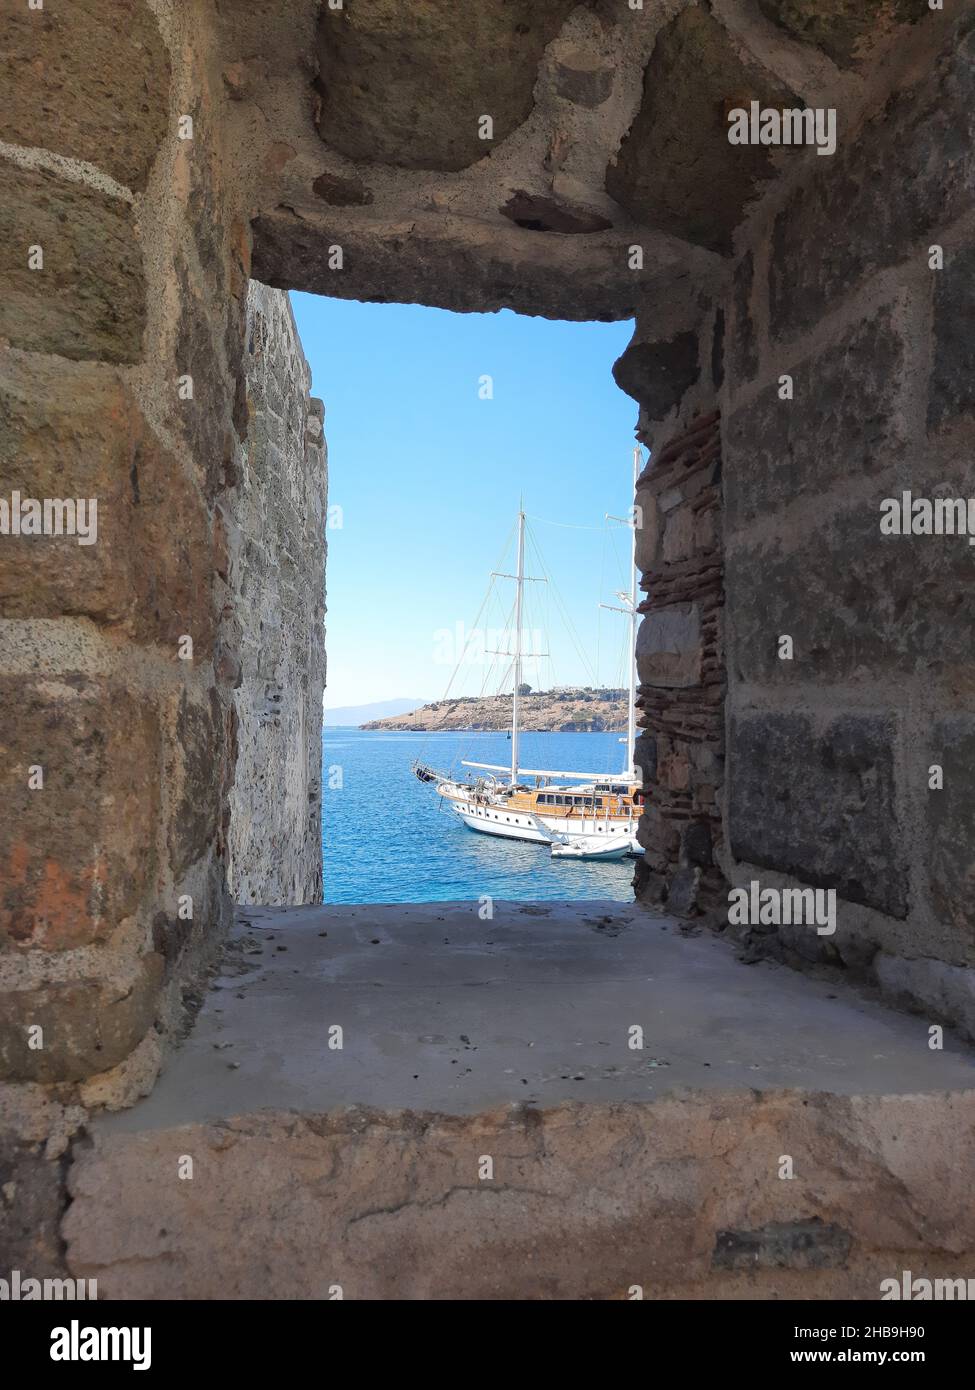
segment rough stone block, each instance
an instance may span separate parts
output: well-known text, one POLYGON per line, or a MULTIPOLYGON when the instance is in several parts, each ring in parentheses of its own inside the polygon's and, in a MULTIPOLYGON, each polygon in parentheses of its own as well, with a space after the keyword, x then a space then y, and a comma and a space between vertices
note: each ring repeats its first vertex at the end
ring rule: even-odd
POLYGON ((120 687, 75 676, 41 679, 7 677, 0 679, 0 756, 4 770, 5 815, 0 826, 0 863, 5 869, 0 901, 0 942, 4 947, 61 950, 108 938, 122 919, 134 913, 153 881, 156 826, 159 816, 158 736, 155 717, 146 703, 120 687), (42 768, 43 786, 30 789, 31 768, 42 768))
POLYGON ((925 252, 929 235, 953 222, 975 203, 975 16, 968 14, 954 32, 929 79, 894 96, 880 116, 855 133, 839 129, 837 154, 813 161, 810 179, 796 190, 774 223, 770 265, 770 308, 772 337, 788 337, 815 324, 844 294, 871 273, 925 252), (810 228, 828 229, 842 227, 844 234, 810 237, 810 228))
POLYGON ((638 515, 639 523, 636 532, 636 566, 643 574, 653 568, 657 562, 662 531, 662 519, 656 494, 651 479, 649 485, 640 489, 636 495, 636 505, 641 509, 638 515))
POLYGON ((695 547, 695 515, 689 506, 682 506, 674 509, 667 515, 663 540, 663 560, 666 565, 691 556, 695 547))
POLYGON ((703 652, 699 608, 695 603, 673 604, 650 613, 642 621, 638 631, 636 651, 640 684, 670 688, 699 685, 703 652))
POLYGON ((11 1270, 18 1267, 26 1277, 42 1278, 63 1273, 59 1223, 67 1198, 64 1188, 64 1171, 61 1162, 45 1157, 42 1143, 26 1143, 13 1133, 0 1131, 0 1250, 3 1254, 3 1278, 9 1279, 11 1270))
POLYGON ((49 3, 42 9, 29 10, 26 3, 4 6, 4 40, 0 56, 0 90, 4 91, 2 140, 20 145, 36 146, 90 162, 132 189, 144 189, 150 165, 166 128, 170 74, 169 59, 155 17, 143 0, 115 0, 107 7, 102 0, 71 0, 71 4, 49 3))
MULTIPOLYGON (((179 375, 190 375, 193 385, 193 397, 174 402, 173 424, 183 435, 199 469, 201 485, 207 497, 212 498, 226 486, 233 467, 236 442, 233 417, 235 386, 228 357, 221 354, 219 344, 220 310, 214 305, 211 313, 194 275, 181 258, 176 264, 181 307, 176 348, 176 367, 179 375)), ((224 338, 232 337, 228 321, 224 338)), ((248 419, 242 433, 247 433, 248 419)))
POLYGON ((95 543, 80 545, 77 536, 4 536, 0 545, 0 615, 6 618, 54 617, 79 613, 101 623, 121 625, 136 638, 165 644, 174 652, 180 636, 191 634, 197 659, 210 653, 214 621, 209 570, 209 520, 202 497, 177 460, 165 451, 149 428, 128 388, 115 376, 97 368, 15 359, 0 353, 0 486, 8 503, 14 489, 24 498, 97 500, 95 543))
POLYGON ((835 480, 880 472, 906 448, 901 418, 895 413, 904 372, 904 348, 890 308, 886 307, 849 330, 836 344, 791 369, 795 392, 793 400, 780 400, 777 383, 769 386, 751 403, 727 418, 724 430, 724 492, 726 525, 732 530, 799 497, 823 494, 835 480))
POLYGON ((0 1076, 8 1080, 46 1082, 79 1081, 120 1064, 144 1038, 154 1019, 163 972, 162 958, 152 953, 116 981, 88 979, 4 994, 0 1015, 0 1076), (39 1047, 29 1045, 32 1037, 44 1043, 39 1047), (41 1034, 30 1032, 40 1026, 41 1034))
POLYGON ((848 680, 863 674, 936 672, 959 690, 975 690, 975 657, 968 603, 974 553, 964 536, 888 536, 880 534, 880 488, 876 501, 826 519, 816 529, 781 526, 777 539, 766 544, 735 545, 726 556, 726 586, 730 660, 743 680, 782 686, 800 680, 848 680), (777 638, 787 634, 794 640, 793 660, 779 659, 777 638))
POLYGON ((799 99, 776 85, 768 72, 753 62, 744 62, 724 27, 701 6, 688 7, 661 31, 646 69, 642 105, 620 149, 618 161, 607 170, 606 190, 627 212, 646 225, 719 252, 730 254, 732 234, 759 182, 774 173, 767 148, 729 145, 726 103, 731 95, 741 93, 742 105, 755 98, 764 106, 795 106, 799 99))
POLYGON ((931 13, 927 0, 758 0, 762 13, 798 40, 821 49, 837 64, 844 67, 852 66, 866 57, 872 43, 900 24, 915 23, 931 13))
MULTIPOLYGON (((184 693, 180 698, 175 721, 175 734, 170 748, 168 773, 169 795, 174 811, 169 822, 169 848, 172 873, 177 882, 191 865, 201 858, 216 838, 220 820, 220 787, 216 770, 220 765, 223 742, 223 724, 221 704, 214 688, 207 703, 195 703, 184 693)), ((255 804, 252 809, 255 815, 262 815, 262 808, 255 804)))
POLYGON ((959 963, 975 964, 975 719, 968 716, 941 719, 934 727, 929 742, 929 763, 943 766, 944 789, 926 791, 928 839, 927 853, 929 898, 935 912, 948 930, 959 963))
POLYGON ((958 251, 948 250, 943 270, 934 273, 934 356, 929 395, 928 427, 937 430, 963 416, 971 421, 975 411, 975 335, 971 329, 975 318, 975 245, 958 251))
POLYGON ((754 1230, 718 1232, 711 1266, 716 1269, 747 1270, 766 1268, 809 1269, 843 1267, 853 1244, 850 1233, 837 1225, 814 1218, 807 1221, 776 1223, 754 1230))
POLYGON ((125 202, 53 174, 0 163, 0 336, 8 338, 14 347, 71 358, 130 363, 141 359, 146 307, 142 260, 133 209, 125 202), (43 269, 29 269, 30 248, 43 248, 43 269))
POLYGON ((693 332, 684 332, 665 342, 639 342, 631 344, 613 366, 613 375, 617 385, 639 403, 651 420, 662 420, 681 400, 687 389, 697 381, 700 371, 698 338, 693 332))
POLYGON ((758 369, 758 352, 751 299, 754 280, 754 257, 749 250, 737 263, 733 277, 733 318, 734 328, 731 336, 730 367, 735 382, 747 381, 754 377, 758 369))
POLYGON ((450 5, 403 6, 399 0, 375 0, 370 6, 348 5, 339 10, 322 7, 318 38, 320 106, 317 125, 324 141, 353 160, 367 160, 410 168, 463 169, 490 152, 526 119, 532 108, 534 87, 541 54, 576 5, 576 0, 511 0, 503 6, 483 6, 475 11, 450 5), (479 139, 478 120, 486 112, 494 119, 493 141, 479 139), (366 70, 373 75, 367 85, 362 79, 366 70))
POLYGON ((613 69, 604 65, 584 49, 578 49, 564 55, 556 64, 556 90, 560 96, 573 103, 589 109, 595 109, 608 99, 612 88, 614 73, 613 69))
POLYGON ((807 715, 752 712, 734 716, 729 755, 730 793, 729 830, 734 858, 792 876, 814 887, 834 888, 839 898, 867 905, 902 919, 908 910, 906 855, 897 816, 892 727, 877 716, 847 714, 819 728, 807 715))

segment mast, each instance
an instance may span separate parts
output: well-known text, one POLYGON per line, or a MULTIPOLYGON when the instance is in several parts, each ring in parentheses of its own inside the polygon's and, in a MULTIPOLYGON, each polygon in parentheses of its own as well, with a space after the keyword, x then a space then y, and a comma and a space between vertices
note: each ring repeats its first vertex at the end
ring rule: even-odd
POLYGON ((525 513, 520 509, 518 515, 518 545, 516 583, 515 618, 514 684, 512 710, 511 745, 511 767, 510 782, 512 786, 516 785, 518 774, 519 742, 519 688, 522 681, 522 610, 524 575, 524 549, 525 513))
POLYGON ((630 777, 635 777, 636 701, 637 679, 636 644, 638 622, 637 603, 637 565, 636 561, 637 517, 635 506, 636 483, 641 469, 642 459, 640 448, 636 445, 633 452, 634 507, 631 516, 632 543, 631 552, 630 617, 630 672, 628 702, 628 713, 625 773, 630 777))
MULTIPOLYGON (((629 619, 629 671, 625 762, 622 775, 625 779, 636 782, 640 780, 635 766, 636 714, 636 695, 638 680, 636 657, 636 641, 638 624, 636 543, 637 539, 637 515, 635 501, 628 518, 607 515, 607 519, 629 526, 631 530, 631 558, 629 591, 617 591, 617 596, 625 607, 603 604, 599 606, 626 615, 629 619)), ((635 497, 637 480, 642 467, 642 456, 639 447, 635 447, 633 453, 633 480, 635 497)))

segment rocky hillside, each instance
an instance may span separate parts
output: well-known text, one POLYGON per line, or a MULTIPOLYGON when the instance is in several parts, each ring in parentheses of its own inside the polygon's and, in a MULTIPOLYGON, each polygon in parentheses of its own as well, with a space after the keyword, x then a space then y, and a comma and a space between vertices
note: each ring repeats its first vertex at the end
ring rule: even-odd
MULTIPOLYGON (((626 694, 622 690, 582 688, 561 688, 546 692, 536 692, 524 687, 521 705, 521 727, 528 731, 564 732, 581 731, 624 731, 626 726, 626 694)), ((371 721, 360 726, 366 730, 460 730, 503 731, 511 725, 511 698, 509 694, 484 697, 462 697, 434 702, 408 714, 371 721)))

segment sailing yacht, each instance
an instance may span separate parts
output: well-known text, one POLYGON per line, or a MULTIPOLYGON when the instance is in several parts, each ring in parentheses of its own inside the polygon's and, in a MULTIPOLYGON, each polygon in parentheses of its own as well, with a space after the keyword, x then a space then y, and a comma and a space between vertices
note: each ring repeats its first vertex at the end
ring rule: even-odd
MULTIPOLYGON (((501 576, 515 580, 513 676, 510 766, 461 761, 472 771, 464 781, 441 773, 419 761, 412 768, 420 781, 434 785, 439 796, 469 829, 503 838, 549 844, 554 858, 609 859, 643 853, 635 835, 644 799, 641 774, 634 761, 635 736, 637 592, 635 519, 611 518, 631 527, 632 537, 629 593, 619 593, 623 608, 605 605, 629 618, 629 666, 628 711, 624 767, 620 773, 525 768, 520 765, 520 708, 522 677, 522 618, 525 548, 525 512, 518 511, 517 574, 501 576)), ((634 485, 641 465, 640 450, 634 449, 634 485)))

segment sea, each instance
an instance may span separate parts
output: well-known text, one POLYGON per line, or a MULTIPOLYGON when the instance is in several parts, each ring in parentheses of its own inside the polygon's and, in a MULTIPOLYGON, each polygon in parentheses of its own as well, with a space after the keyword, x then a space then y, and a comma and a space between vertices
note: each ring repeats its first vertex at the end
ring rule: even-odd
MULTIPOLYGON (((437 796, 434 786, 417 781, 410 767, 416 757, 442 772, 464 772, 460 758, 502 765, 510 762, 510 742, 505 733, 381 731, 326 727, 323 733, 323 810, 324 902, 329 903, 382 903, 473 900, 483 896, 504 900, 588 899, 632 900, 633 859, 604 863, 552 859, 547 845, 500 839, 468 829, 437 796)), ((618 733, 528 733, 521 734, 521 766, 589 772, 619 772, 625 753, 618 733)))

